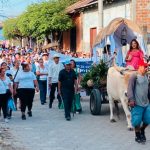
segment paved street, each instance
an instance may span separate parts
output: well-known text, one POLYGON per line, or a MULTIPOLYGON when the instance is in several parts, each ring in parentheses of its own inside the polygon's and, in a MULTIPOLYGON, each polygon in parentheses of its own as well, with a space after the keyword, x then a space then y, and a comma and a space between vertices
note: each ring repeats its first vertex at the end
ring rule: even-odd
POLYGON ((48 105, 41 106, 38 99, 36 98, 33 109, 33 117, 29 118, 25 121, 21 120, 19 111, 13 114, 13 119, 9 123, 10 131, 13 137, 16 147, 21 147, 21 149, 30 150, 121 150, 139 150, 143 149, 145 150, 149 150, 150 144, 150 128, 147 129, 147 136, 148 140, 146 145, 140 145, 134 142, 134 132, 127 131, 125 119, 123 112, 118 122, 113 124, 109 122, 109 109, 108 105, 104 105, 102 109, 102 116, 93 116, 90 114, 89 105, 88 99, 82 101, 83 109, 83 114, 76 114, 72 121, 70 122, 65 121, 63 114, 64 114, 62 110, 57 110, 57 101, 55 101, 53 109, 48 109, 48 105))

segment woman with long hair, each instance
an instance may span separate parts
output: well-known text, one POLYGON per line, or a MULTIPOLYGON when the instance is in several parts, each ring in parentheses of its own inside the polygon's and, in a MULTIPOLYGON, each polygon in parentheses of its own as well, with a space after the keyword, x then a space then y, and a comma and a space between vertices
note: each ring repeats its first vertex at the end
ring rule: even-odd
MULTIPOLYGON (((11 68, 13 78, 13 82, 14 82, 15 79, 19 73, 20 72, 22 71, 20 64, 20 61, 16 60, 14 62, 14 66, 15 67, 11 68)), ((19 98, 18 95, 18 94, 14 95, 13 96, 14 100, 16 107, 17 110, 17 99, 19 98)), ((14 87, 14 83, 13 83, 13 87, 14 87)), ((21 104, 21 103, 20 102, 20 104, 21 104)))
POLYGON ((42 58, 40 59, 39 60, 39 66, 37 66, 36 71, 36 75, 40 78, 38 80, 40 92, 40 97, 41 103, 43 106, 46 102, 47 87, 47 82, 48 70, 46 66, 45 67, 44 62, 42 58))
POLYGON ((133 39, 130 44, 130 50, 128 52, 125 61, 126 59, 126 64, 127 68, 131 68, 137 70, 139 65, 139 63, 142 59, 143 61, 143 55, 144 55, 141 49, 140 48, 138 41, 135 39, 133 39))
POLYGON ((15 81, 15 85, 14 94, 16 94, 16 90, 18 87, 18 95, 20 99, 21 103, 22 120, 26 120, 26 114, 25 116, 26 107, 28 107, 28 116, 31 117, 32 117, 32 109, 33 101, 35 93, 35 89, 38 93, 39 90, 38 85, 35 74, 34 73, 30 71, 30 67, 28 63, 23 63, 22 66, 22 72, 21 72, 16 76, 15 81))
POLYGON ((13 92, 12 85, 11 87, 11 82, 9 78, 8 76, 7 78, 5 71, 7 70, 4 68, 0 68, 0 108, 2 108, 4 119, 6 123, 8 122, 7 117, 7 106, 8 100, 11 95, 13 92))
MULTIPOLYGON (((79 67, 78 69, 76 63, 74 60, 70 60, 71 66, 71 70, 72 68, 75 72, 77 77, 77 86, 80 87, 80 83, 82 78, 80 71, 79 67)), ((82 109, 80 101, 80 93, 76 93, 78 94, 75 94, 74 99, 74 103, 75 107, 74 105, 76 113, 81 113, 82 111, 82 109)))

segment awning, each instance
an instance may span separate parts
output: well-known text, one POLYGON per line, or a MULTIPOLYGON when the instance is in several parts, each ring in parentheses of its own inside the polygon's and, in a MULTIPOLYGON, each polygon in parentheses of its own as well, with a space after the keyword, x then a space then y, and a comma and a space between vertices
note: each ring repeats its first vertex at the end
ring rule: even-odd
POLYGON ((113 20, 109 23, 109 25, 104 28, 99 32, 97 36, 94 44, 93 47, 100 43, 101 43, 102 39, 103 40, 108 36, 116 32, 117 29, 123 24, 127 26, 128 28, 134 32, 138 33, 138 34, 142 35, 142 33, 140 29, 137 24, 132 21, 128 19, 121 18, 117 18, 113 20))

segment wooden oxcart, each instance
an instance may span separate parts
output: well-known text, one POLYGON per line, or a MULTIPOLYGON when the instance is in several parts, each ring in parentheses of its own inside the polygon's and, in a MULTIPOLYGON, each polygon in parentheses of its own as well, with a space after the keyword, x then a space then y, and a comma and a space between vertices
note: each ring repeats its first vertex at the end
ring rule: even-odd
POLYGON ((107 104, 109 103, 107 93, 106 85, 106 81, 107 80, 103 81, 104 82, 99 84, 101 85, 97 86, 93 87, 93 88, 90 95, 90 110, 92 115, 99 115, 101 114, 101 110, 102 104, 107 104))
MULTIPOLYGON (((139 27, 135 23, 130 20, 122 18, 116 18, 109 23, 109 25, 102 29, 98 34, 96 38, 95 43, 93 46, 93 51, 95 51, 100 48, 104 48, 105 46, 109 44, 111 48, 110 53, 112 54, 116 51, 118 55, 116 56, 119 58, 121 57, 118 62, 120 63, 117 63, 121 66, 123 62, 123 57, 123 53, 121 50, 123 46, 129 45, 132 40, 133 39, 137 39, 144 54, 146 54, 146 52, 147 50, 145 45, 143 36, 141 31, 139 27), (119 62, 121 60, 122 62, 119 62)), ((106 83, 108 81, 104 81, 104 83, 100 83, 99 86, 93 88, 90 95, 90 109, 92 114, 95 115, 99 115, 101 114, 101 110, 102 104, 106 104, 109 103, 107 92, 106 83)), ((125 50, 124 53, 125 55, 125 50)))

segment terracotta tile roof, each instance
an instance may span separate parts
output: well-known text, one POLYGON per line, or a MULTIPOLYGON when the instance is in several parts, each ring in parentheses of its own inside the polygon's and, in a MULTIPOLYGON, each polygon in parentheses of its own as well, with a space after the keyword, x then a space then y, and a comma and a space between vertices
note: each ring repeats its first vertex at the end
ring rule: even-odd
POLYGON ((98 0, 81 0, 77 2, 70 6, 66 9, 66 12, 72 14, 70 13, 74 13, 77 9, 85 7, 91 3, 96 1, 98 0))

